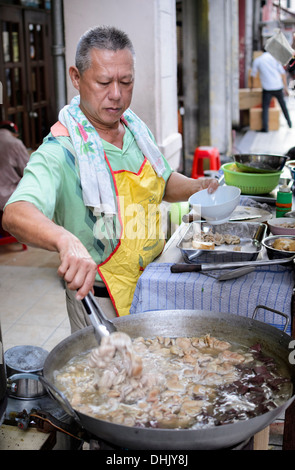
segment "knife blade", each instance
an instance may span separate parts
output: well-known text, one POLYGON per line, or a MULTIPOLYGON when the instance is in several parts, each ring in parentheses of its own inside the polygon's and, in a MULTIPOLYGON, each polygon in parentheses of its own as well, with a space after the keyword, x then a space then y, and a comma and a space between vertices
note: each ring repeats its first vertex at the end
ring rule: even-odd
POLYGON ((251 266, 244 266, 246 267, 238 268, 237 268, 223 274, 222 274, 216 278, 217 280, 218 281, 222 281, 235 279, 239 277, 243 276, 255 270, 255 267, 251 266))

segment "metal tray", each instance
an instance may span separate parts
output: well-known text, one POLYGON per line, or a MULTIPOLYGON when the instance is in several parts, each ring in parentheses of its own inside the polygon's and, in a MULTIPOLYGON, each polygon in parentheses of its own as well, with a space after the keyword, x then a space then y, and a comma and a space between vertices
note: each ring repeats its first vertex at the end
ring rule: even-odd
POLYGON ((266 234, 267 224, 250 222, 250 223, 243 222, 239 223, 234 222, 230 222, 218 225, 212 225, 207 222, 191 222, 176 246, 180 249, 185 262, 190 263, 204 263, 240 261, 254 261, 263 248, 262 241, 266 234), (241 247, 240 251, 235 250, 236 245, 229 245, 223 244, 219 246, 215 246, 215 250, 210 250, 196 249, 192 247, 193 236, 199 233, 210 229, 215 233, 236 235, 240 237, 240 244, 237 246, 241 247))

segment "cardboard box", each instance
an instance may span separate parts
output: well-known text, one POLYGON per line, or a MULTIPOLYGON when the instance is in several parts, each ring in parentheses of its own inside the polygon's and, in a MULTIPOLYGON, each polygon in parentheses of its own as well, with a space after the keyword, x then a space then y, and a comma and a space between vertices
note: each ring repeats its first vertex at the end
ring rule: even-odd
MULTIPOLYGON (((276 99, 273 99, 273 104, 269 108, 269 120, 268 124, 269 126, 268 130, 273 131, 278 130, 280 126, 280 117, 281 109, 276 99)), ((250 109, 250 130, 260 131, 262 128, 262 106, 257 106, 259 107, 254 107, 250 109)))
POLYGON ((253 79, 253 84, 252 88, 258 88, 262 89, 262 87, 260 79, 259 73, 258 71, 255 77, 251 77, 251 73, 252 69, 249 69, 248 74, 248 88, 251 88, 251 82, 253 79))
POLYGON ((239 109, 242 110, 246 110, 251 108, 262 104, 262 89, 258 88, 254 89, 246 88, 242 88, 244 89, 239 89, 239 109))
POLYGON ((261 51, 253 51, 253 56, 252 54, 253 60, 253 61, 258 57, 262 55, 263 53, 263 51, 259 50, 261 51))

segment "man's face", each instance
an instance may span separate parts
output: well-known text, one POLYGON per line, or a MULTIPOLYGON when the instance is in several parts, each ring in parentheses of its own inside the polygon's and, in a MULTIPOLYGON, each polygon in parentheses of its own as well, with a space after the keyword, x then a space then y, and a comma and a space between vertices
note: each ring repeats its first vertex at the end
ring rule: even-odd
POLYGON ((115 52, 107 50, 92 49, 91 54, 92 64, 81 76, 75 66, 70 68, 70 73, 73 84, 80 92, 80 105, 81 109, 93 125, 98 127, 102 126, 108 128, 115 126, 124 112, 130 105, 132 96, 134 81, 134 63, 132 54, 128 49, 120 50, 115 52))

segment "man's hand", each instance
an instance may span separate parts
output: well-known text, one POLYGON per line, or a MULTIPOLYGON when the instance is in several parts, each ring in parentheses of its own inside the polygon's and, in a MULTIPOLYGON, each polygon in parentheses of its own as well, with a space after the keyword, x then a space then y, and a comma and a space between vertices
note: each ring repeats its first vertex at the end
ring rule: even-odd
POLYGON ((196 180, 196 184, 197 188, 195 192, 208 188, 208 192, 211 194, 215 192, 217 189, 219 185, 218 180, 215 178, 209 178, 201 177, 196 180))
POLYGON ((96 264, 89 254, 88 252, 81 242, 73 236, 68 237, 62 237, 62 241, 59 242, 59 254, 61 263, 58 269, 58 273, 65 281, 70 290, 77 290, 76 299, 80 300, 85 297, 92 288, 94 283, 97 270, 96 264))

